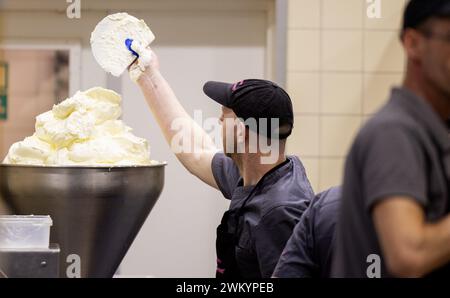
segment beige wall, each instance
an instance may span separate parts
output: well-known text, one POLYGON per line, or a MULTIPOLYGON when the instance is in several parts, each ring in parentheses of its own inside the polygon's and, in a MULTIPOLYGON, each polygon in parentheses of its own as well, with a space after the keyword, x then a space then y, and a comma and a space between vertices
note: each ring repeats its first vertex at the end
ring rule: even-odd
POLYGON ((289 144, 289 151, 300 156, 305 165, 314 190, 319 191, 341 183, 346 154, 355 134, 367 118, 377 110, 386 100, 391 86, 401 83, 404 66, 404 54, 398 39, 398 34, 405 0, 381 0, 381 19, 369 19, 366 12, 369 5, 366 0, 288 0, 287 89, 293 100, 296 118, 295 132, 289 144))
POLYGON ((7 120, 0 120, 0 162, 3 160, 12 144, 25 138, 33 134, 35 130, 35 117, 40 114, 52 108, 56 101, 55 94, 55 88, 56 80, 54 71, 55 57, 55 51, 49 50, 20 50, 16 49, 6 50, 0 49, 0 53, 3 62, 7 62, 9 67, 8 106, 8 111, 7 120))

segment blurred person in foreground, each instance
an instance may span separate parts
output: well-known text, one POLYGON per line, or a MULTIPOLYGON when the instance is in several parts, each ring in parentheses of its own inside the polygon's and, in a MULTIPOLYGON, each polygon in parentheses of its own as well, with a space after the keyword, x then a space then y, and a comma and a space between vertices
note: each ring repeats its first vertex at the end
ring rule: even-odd
POLYGON ((450 190, 449 186, 450 170, 450 141, 446 123, 450 116, 450 0, 413 0, 408 2, 404 15, 401 40, 407 59, 406 74, 402 87, 393 88, 390 99, 362 129, 356 138, 347 158, 340 211, 337 227, 336 249, 333 261, 333 277, 421 277, 450 276, 450 190))
POLYGON ((308 208, 303 214, 299 222, 294 229, 293 233, 286 246, 274 271, 273 277, 278 278, 325 278, 330 277, 332 265, 332 259, 335 243, 335 228, 340 200, 341 200, 341 187, 333 187, 316 195, 308 208))

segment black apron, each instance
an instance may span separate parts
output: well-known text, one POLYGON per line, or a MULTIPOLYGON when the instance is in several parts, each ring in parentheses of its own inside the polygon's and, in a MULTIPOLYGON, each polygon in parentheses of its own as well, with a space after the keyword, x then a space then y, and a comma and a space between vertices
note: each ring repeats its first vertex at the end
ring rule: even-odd
POLYGON ((289 162, 289 159, 286 158, 286 160, 266 173, 258 182, 243 202, 240 208, 235 213, 230 210, 226 211, 223 216, 220 224, 217 228, 216 234, 216 247, 217 261, 216 278, 223 279, 237 279, 242 278, 237 262, 236 255, 236 247, 238 244, 240 232, 238 228, 240 219, 246 205, 263 182, 264 178, 289 162), (234 220, 234 229, 229 230, 229 220, 234 220))

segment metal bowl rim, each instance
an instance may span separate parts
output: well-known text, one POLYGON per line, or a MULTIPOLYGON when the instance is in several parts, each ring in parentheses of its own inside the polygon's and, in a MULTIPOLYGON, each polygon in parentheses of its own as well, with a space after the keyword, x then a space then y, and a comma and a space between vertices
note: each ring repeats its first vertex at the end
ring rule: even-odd
POLYGON ((26 168, 39 169, 43 168, 48 169, 123 169, 146 168, 155 168, 164 167, 168 164, 165 160, 164 162, 160 162, 156 164, 148 165, 112 165, 114 166, 109 165, 101 166, 97 165, 93 166, 78 165, 62 166, 56 166, 48 165, 50 166, 40 165, 32 165, 10 164, 0 164, 0 168, 26 168))

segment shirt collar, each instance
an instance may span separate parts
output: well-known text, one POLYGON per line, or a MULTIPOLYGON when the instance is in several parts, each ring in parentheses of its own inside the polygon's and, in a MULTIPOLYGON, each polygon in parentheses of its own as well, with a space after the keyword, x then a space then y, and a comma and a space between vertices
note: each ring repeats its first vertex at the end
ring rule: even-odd
MULTIPOLYGON (((290 171, 292 167, 293 159, 290 155, 286 157, 287 161, 283 163, 285 164, 280 165, 275 169, 270 170, 269 172, 264 175, 264 180, 259 187, 261 189, 265 188, 266 186, 271 185, 276 182, 279 178, 283 176, 290 171)), ((244 178, 240 177, 236 190, 243 193, 248 193, 257 185, 253 185, 243 186, 243 179, 244 178)))

